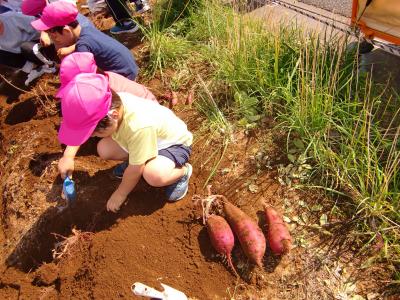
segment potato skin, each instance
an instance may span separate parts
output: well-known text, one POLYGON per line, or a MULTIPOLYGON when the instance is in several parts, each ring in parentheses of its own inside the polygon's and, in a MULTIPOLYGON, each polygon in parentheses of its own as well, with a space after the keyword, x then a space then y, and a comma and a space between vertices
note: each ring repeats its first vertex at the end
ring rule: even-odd
POLYGON ((262 231, 258 226, 256 222, 251 219, 250 217, 237 207, 227 201, 224 201, 224 211, 229 224, 234 232, 238 238, 244 253, 251 261, 260 267, 263 267, 262 261, 266 248, 266 242, 265 237, 262 231))
POLYGON ((292 242, 292 238, 286 225, 282 218, 275 209, 269 206, 265 206, 265 213, 268 226, 268 239, 270 247, 272 251, 275 255, 282 255, 287 254, 290 250, 292 242))
POLYGON ((232 250, 234 246, 234 235, 231 228, 227 222, 223 217, 216 215, 210 215, 207 219, 206 226, 207 224, 207 230, 212 244, 215 250, 220 254, 226 257, 228 264, 234 273, 236 277, 240 277, 236 270, 233 264, 231 254, 232 250))
POLYGON ((220 254, 226 255, 226 256, 230 255, 234 245, 234 236, 232 231, 228 223, 223 217, 215 215, 210 215, 207 220, 207 230, 211 240, 211 242, 216 251, 220 254))

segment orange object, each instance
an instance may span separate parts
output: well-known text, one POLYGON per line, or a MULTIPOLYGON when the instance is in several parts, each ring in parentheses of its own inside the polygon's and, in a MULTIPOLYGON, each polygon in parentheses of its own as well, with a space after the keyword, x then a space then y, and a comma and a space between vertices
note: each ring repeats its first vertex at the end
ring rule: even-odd
POLYGON ((378 38, 393 44, 400 45, 400 0, 353 0, 352 7, 352 15, 351 20, 353 26, 358 27, 367 39, 371 39, 378 38))

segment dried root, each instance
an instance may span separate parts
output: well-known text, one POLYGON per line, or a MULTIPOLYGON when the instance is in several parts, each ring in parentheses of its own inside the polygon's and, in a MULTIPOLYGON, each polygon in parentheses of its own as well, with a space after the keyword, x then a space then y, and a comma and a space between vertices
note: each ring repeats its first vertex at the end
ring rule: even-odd
MULTIPOLYGON (((218 223, 215 215, 221 215, 222 207, 222 202, 226 201, 226 198, 222 195, 213 195, 211 192, 211 185, 207 185, 207 190, 208 196, 205 198, 199 195, 194 195, 192 199, 197 207, 201 205, 202 209, 203 224, 207 226, 211 241, 214 247, 217 251, 223 257, 223 262, 229 266, 237 277, 239 276, 233 264, 232 260, 231 253, 234 243, 233 234, 229 226, 226 222, 225 219, 221 218, 224 222, 221 224, 219 219, 218 223), (231 241, 229 242, 229 238, 221 239, 225 242, 218 242, 220 236, 218 234, 214 236, 210 228, 218 228, 217 231, 224 227, 225 222, 232 237, 231 241), (207 223, 208 218, 213 214, 215 218, 213 223, 207 223), (216 246, 213 241, 213 240, 216 241, 216 246)), ((226 231, 226 228, 223 228, 224 235, 229 236, 226 231)))
POLYGON ((207 220, 210 214, 214 211, 219 211, 221 210, 220 203, 218 200, 220 199, 224 201, 225 197, 222 195, 212 195, 211 192, 211 185, 207 185, 207 190, 208 196, 206 197, 205 198, 199 195, 194 195, 192 198, 196 206, 201 205, 202 209, 203 223, 203 225, 206 225, 207 220))
POLYGON ((52 251, 53 260, 54 259, 59 259, 64 256, 68 256, 71 254, 71 250, 79 244, 79 242, 89 241, 92 237, 92 233, 90 232, 81 232, 81 231, 74 228, 72 231, 73 235, 69 237, 65 237, 61 235, 54 233, 52 234, 63 239, 62 241, 55 243, 55 247, 52 251))
POLYGON ((236 277, 240 277, 234 266, 232 260, 232 256, 230 252, 228 255, 222 255, 222 259, 223 263, 228 265, 231 269, 236 277))

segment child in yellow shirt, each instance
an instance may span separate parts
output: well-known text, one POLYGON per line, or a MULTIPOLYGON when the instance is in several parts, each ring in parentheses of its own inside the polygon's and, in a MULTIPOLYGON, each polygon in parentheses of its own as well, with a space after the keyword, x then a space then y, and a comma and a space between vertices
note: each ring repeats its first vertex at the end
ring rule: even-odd
MULTIPOLYGON (((192 167, 188 162, 191 153, 192 135, 188 130, 186 124, 175 115, 171 110, 154 102, 140 98, 128 93, 116 93, 110 90, 106 77, 100 74, 83 73, 76 76, 58 95, 61 99, 62 121, 59 133, 59 140, 73 149, 82 144, 93 135, 102 138, 97 146, 99 157, 110 160, 125 160, 129 161, 118 166, 114 171, 115 176, 122 177, 121 183, 108 200, 107 205, 107 211, 117 212, 129 194, 134 188, 142 176, 149 185, 156 187, 166 187, 166 198, 170 201, 178 201, 187 194, 189 179, 192 173, 192 167)), ((60 174, 64 177, 72 172, 74 156, 70 154, 67 148, 59 164, 60 174)))

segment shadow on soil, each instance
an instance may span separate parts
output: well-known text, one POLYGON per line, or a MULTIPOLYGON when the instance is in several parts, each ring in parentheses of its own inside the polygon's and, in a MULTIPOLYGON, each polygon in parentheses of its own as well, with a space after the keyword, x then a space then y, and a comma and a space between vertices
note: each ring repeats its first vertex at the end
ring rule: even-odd
POLYGON ((97 156, 97 145, 101 138, 93 137, 92 137, 81 146, 77 154, 79 156, 90 156, 92 155, 97 156))
POLYGON ((4 74, 3 72, 5 68, 0 68, 0 71, 3 75, 9 82, 9 83, 3 80, 1 81, 0 86, 0 95, 2 95, 6 96, 6 103, 9 104, 13 103, 18 101, 19 97, 23 92, 23 90, 26 90, 27 88, 24 83, 26 79, 26 76, 15 70, 9 71, 7 68, 4 74))
POLYGON ((52 107, 45 107, 47 101, 46 96, 40 95, 42 96, 38 96, 32 97, 24 101, 14 104, 8 112, 5 118, 4 123, 11 126, 16 125, 22 123, 28 122, 34 119, 36 120, 40 120, 57 114, 61 115, 60 110, 61 110, 59 101, 52 107))
MULTIPOLYGON (((205 259, 209 262, 222 263, 225 267, 231 274, 235 276, 234 272, 229 265, 226 257, 216 253, 215 249, 213 247, 210 242, 210 238, 207 231, 207 227, 203 227, 199 233, 197 238, 199 243, 201 253, 205 259)), ((254 268, 251 264, 247 263, 244 267, 239 270, 237 267, 239 261, 245 261, 247 260, 244 255, 238 243, 236 242, 231 254, 232 258, 232 262, 241 279, 245 280, 246 282, 250 282, 250 273, 254 268)))
MULTIPOLYGON (((86 232, 98 232, 111 227, 117 220, 126 218, 133 215, 149 215, 164 206, 165 200, 161 189, 152 188, 142 181, 128 197, 126 204, 122 210, 116 214, 106 211, 105 206, 108 199, 118 184, 118 180, 110 180, 111 169, 97 172, 92 178, 85 172, 74 172, 74 177, 77 187, 78 198, 68 206, 57 205, 49 208, 39 217, 37 221, 26 233, 6 260, 7 266, 13 266, 25 272, 33 271, 42 264, 53 261, 52 251, 55 244, 59 239, 55 235, 67 237, 71 234, 73 228, 86 232)), ((45 168, 46 162, 53 160, 56 154, 44 154, 40 163, 31 163, 31 168, 35 175, 41 174, 45 168)), ((61 179, 57 178, 53 183, 52 190, 49 195, 61 195, 61 179)), ((48 200, 54 203, 54 198, 48 200)))
MULTIPOLYGON (((44 173, 47 168, 57 160, 61 158, 62 154, 60 153, 43 153, 41 154, 35 154, 29 164, 29 168, 34 176, 39 177, 41 177, 44 173)), ((60 182, 57 183, 61 183, 61 180, 60 182)))
POLYGON ((10 125, 15 125, 23 122, 27 122, 33 119, 36 115, 38 111, 36 105, 33 100, 34 99, 30 99, 23 102, 17 104, 13 106, 13 107, 9 112, 6 118, 5 119, 5 124, 10 125))
MULTIPOLYGON (((62 157, 61 151, 56 153, 45 153, 35 154, 29 163, 29 168, 34 176, 39 177, 43 176, 47 169, 62 157)), ((97 156, 97 144, 100 138, 90 138, 86 143, 81 146, 79 150, 77 155, 78 157, 87 156, 97 156)), ((60 178, 53 184, 61 184, 61 179, 60 178)))

